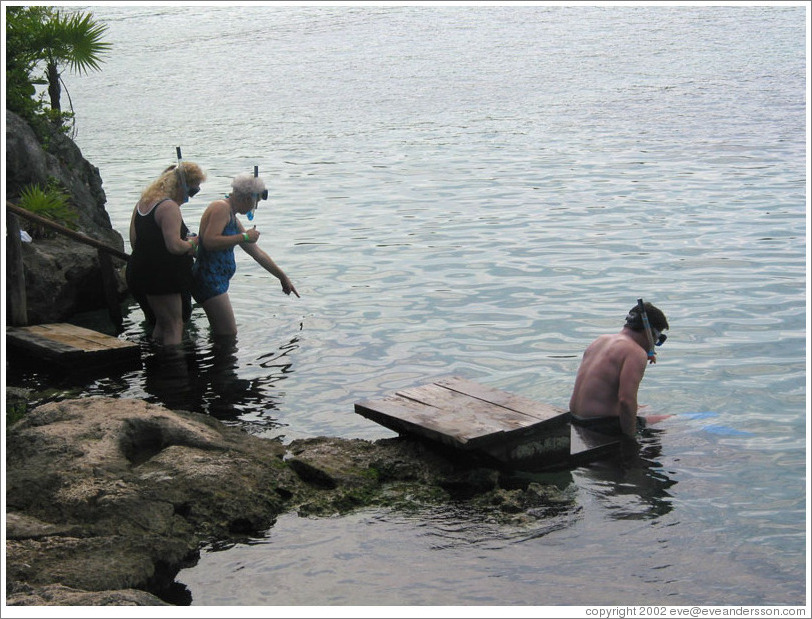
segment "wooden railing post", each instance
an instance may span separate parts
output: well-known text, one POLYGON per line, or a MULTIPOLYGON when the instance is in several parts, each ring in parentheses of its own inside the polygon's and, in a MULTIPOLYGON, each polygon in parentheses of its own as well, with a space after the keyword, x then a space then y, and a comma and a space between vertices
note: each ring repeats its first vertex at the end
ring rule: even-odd
POLYGON ((70 229, 19 207, 7 201, 7 231, 9 238, 7 253, 7 276, 9 280, 9 299, 10 313, 13 326, 25 326, 27 322, 27 308, 19 224, 17 216, 27 219, 74 240, 97 249, 104 293, 111 320, 120 334, 123 330, 123 322, 112 258, 115 257, 126 262, 130 256, 126 253, 102 242, 70 229))
POLYGON ((7 300, 10 320, 12 326, 27 326, 27 308, 24 266, 22 256, 20 229, 17 217, 11 213, 7 213, 7 260, 8 296, 7 300))
POLYGON ((123 318, 120 304, 118 299, 117 286, 111 255, 102 249, 97 250, 102 280, 103 288, 110 318, 119 335, 123 330, 123 318))

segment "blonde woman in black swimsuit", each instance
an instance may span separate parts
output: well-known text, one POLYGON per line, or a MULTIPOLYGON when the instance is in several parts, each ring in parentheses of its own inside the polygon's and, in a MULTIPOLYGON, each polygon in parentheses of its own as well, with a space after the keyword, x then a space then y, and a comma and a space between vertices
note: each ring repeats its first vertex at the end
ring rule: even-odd
POLYGON ((167 345, 181 344, 183 324, 191 315, 191 271, 197 246, 182 218, 180 207, 199 191, 200 185, 206 178, 200 166, 191 162, 181 162, 180 167, 172 165, 143 192, 133 211, 129 233, 132 252, 127 265, 126 276, 129 289, 141 307, 149 323, 153 325, 152 338, 156 343, 167 345))

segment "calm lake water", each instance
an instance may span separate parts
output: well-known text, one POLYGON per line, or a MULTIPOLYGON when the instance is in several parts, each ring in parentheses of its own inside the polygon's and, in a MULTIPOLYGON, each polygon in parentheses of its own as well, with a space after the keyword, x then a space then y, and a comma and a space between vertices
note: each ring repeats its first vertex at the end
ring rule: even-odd
MULTIPOLYGON (((643 442, 638 458, 576 469, 553 480, 573 494, 573 509, 521 528, 497 525, 460 505, 411 515, 371 509, 341 518, 306 519, 284 514, 264 538, 223 550, 204 549, 199 564, 178 574, 196 605, 517 605, 536 606, 609 604, 802 605, 807 597, 807 528, 806 84, 807 8, 799 6, 223 6, 107 6, 92 7, 115 47, 100 73, 64 76, 77 116, 77 144, 102 175, 112 224, 126 238, 130 212, 144 186, 175 158, 175 145, 206 170, 209 179, 183 213, 193 230, 207 204, 229 191, 230 178, 258 166, 272 193, 255 217, 261 245, 289 275, 303 298, 286 298, 276 280, 241 252, 230 292, 240 329, 236 347, 224 350, 212 345, 203 309, 194 309, 185 362, 167 369, 146 347, 144 369, 89 378, 28 372, 14 380, 57 387, 50 398, 92 394, 138 398, 209 413, 263 437, 289 439, 322 435, 374 439, 394 434, 354 413, 353 402, 451 373, 565 408, 582 351, 595 336, 618 330, 639 296, 663 308, 671 324, 668 341, 643 382, 640 397, 652 413, 677 413, 643 442)), ((142 341, 143 317, 130 305, 122 337, 142 341)))

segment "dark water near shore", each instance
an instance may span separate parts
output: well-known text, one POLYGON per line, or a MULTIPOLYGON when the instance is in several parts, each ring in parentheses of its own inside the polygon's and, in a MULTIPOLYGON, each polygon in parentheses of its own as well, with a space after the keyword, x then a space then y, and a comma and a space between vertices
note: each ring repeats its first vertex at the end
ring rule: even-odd
MULTIPOLYGON (((566 406, 582 350, 597 334, 616 331, 639 296, 663 308, 671 324, 668 341, 640 388, 649 412, 677 414, 645 438, 636 456, 560 474, 553 480, 573 495, 573 507, 527 526, 501 526, 459 505, 407 515, 377 509, 318 521, 285 514, 262 540, 202 554, 200 564, 179 574, 195 605, 409 605, 804 604, 807 593, 807 208, 805 8, 800 7, 548 6, 156 7, 111 5, 92 8, 107 25, 115 49, 99 74, 65 77, 77 114, 77 144, 102 175, 113 225, 124 237, 138 192, 183 148, 184 157, 205 167, 209 179, 183 213, 194 230, 207 203, 228 191, 230 177, 258 165, 272 192, 255 218, 262 245, 291 277, 303 298, 285 298, 275 279, 242 254, 230 290, 240 331, 236 342, 212 342, 202 309, 194 311, 184 356, 169 364, 144 343, 144 367, 89 375, 55 375, 40 368, 8 369, 8 380, 57 388, 47 398, 88 395, 141 398, 211 414, 263 437, 285 440, 322 435, 377 439, 392 433, 353 413, 353 402, 451 372, 558 406, 566 406)), ((132 305, 121 337, 139 341, 145 336, 141 313, 132 305)))

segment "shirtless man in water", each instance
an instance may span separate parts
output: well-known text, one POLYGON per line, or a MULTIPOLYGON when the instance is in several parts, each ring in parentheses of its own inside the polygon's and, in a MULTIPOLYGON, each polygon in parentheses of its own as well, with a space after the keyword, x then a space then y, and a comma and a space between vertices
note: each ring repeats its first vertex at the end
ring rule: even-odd
POLYGON ((649 303, 644 303, 645 311, 650 326, 651 336, 650 340, 639 306, 632 307, 627 316, 625 325, 619 333, 600 336, 586 348, 577 374, 569 406, 572 422, 599 432, 634 436, 642 419, 637 418, 638 406, 637 395, 647 364, 656 362, 653 345, 660 345, 666 339, 662 332, 670 327, 662 311, 649 303))

